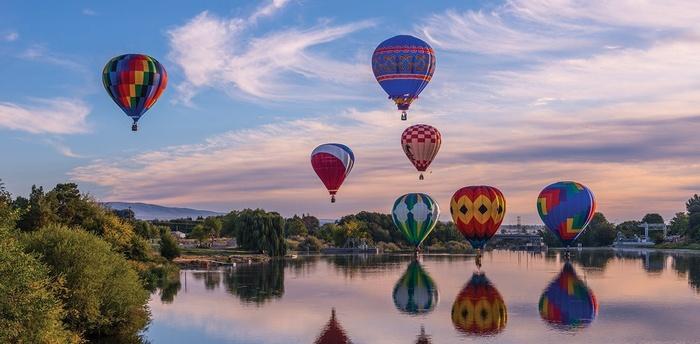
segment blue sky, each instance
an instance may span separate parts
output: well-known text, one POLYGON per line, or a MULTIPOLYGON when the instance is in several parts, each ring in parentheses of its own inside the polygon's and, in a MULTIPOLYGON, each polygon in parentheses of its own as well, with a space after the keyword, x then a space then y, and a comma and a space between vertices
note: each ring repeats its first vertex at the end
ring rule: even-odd
POLYGON ((287 214, 307 212, 330 218, 364 209, 386 212, 398 195, 412 191, 430 192, 445 208, 452 193, 464 185, 487 184, 501 188, 509 201, 507 224, 522 216, 526 222, 537 222, 533 199, 550 182, 573 179, 591 187, 599 202, 599 209, 613 220, 641 218, 646 212, 661 212, 666 218, 682 209, 684 200, 700 189, 699 140, 697 133, 700 77, 700 6, 691 1, 624 1, 516 0, 505 2, 454 1, 406 2, 344 2, 301 0, 235 1, 64 2, 38 5, 28 1, 5 1, 0 4, 0 141, 4 155, 0 176, 13 194, 25 195, 33 183, 48 187, 70 179, 101 200, 146 202, 221 210, 257 206, 287 214), (404 124, 373 78, 369 61, 376 44, 396 34, 411 34, 428 41, 436 50, 438 70, 404 124), (169 72, 169 85, 160 100, 141 120, 139 133, 131 133, 129 120, 105 94, 99 75, 108 58, 125 53, 146 53, 160 60, 169 72), (308 154, 318 143, 344 142, 354 149, 358 161, 333 207, 309 165, 308 154), (432 124, 443 132, 444 144, 426 181, 420 183, 397 142, 404 127, 416 123, 432 124))

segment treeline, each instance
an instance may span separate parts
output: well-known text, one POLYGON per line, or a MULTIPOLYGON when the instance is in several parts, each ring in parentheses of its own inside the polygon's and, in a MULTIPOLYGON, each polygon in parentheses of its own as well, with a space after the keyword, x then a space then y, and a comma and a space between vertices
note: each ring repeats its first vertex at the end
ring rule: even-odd
POLYGON ((173 258, 179 254, 179 248, 167 229, 157 228, 146 222, 125 219, 100 205, 89 196, 81 193, 74 183, 59 184, 47 193, 42 187, 33 186, 28 198, 20 197, 13 198, 0 182, 0 296, 0 343, 77 343, 86 341, 141 342, 139 334, 149 322, 147 304, 150 292, 179 278, 178 269, 163 257, 173 258), (162 255, 155 251, 149 240, 154 238, 153 243, 158 242, 162 255))

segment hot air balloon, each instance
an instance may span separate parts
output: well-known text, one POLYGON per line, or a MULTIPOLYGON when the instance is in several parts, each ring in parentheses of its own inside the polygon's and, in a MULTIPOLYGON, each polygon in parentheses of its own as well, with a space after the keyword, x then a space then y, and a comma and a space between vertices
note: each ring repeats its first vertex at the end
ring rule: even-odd
POLYGON ((578 278, 571 263, 566 262, 560 274, 550 283, 541 296, 539 302, 539 311, 541 318, 554 327, 561 330, 567 331, 585 327, 589 325, 596 317, 598 310, 598 303, 593 293, 582 280, 578 278))
POLYGON ((505 197, 497 188, 489 186, 468 186, 460 189, 455 192, 451 199, 450 206, 450 212, 456 227, 470 243, 473 248, 477 250, 477 266, 480 266, 480 259, 481 251, 486 243, 497 231, 503 221, 506 209, 505 197))
POLYGON ((477 272, 472 275, 470 280, 457 296, 453 304, 451 314, 453 324, 457 330, 464 334, 469 335, 484 336, 497 334, 505 328, 507 323, 507 309, 503 299, 499 292, 486 277, 483 273, 477 272))
POLYGON ((105 66, 103 70, 103 85, 110 96, 119 107, 133 120, 132 131, 138 130, 137 122, 144 113, 154 105, 166 87, 168 78, 165 68, 154 58, 146 55, 138 54, 126 54, 112 58, 105 66))
POLYGON ((335 202, 335 195, 345 179, 352 169, 355 159, 352 150, 348 147, 342 144, 332 143, 327 144, 323 144, 315 148, 311 154, 311 163, 314 170, 326 187, 331 197, 331 202, 335 202))
POLYGON ((549 230, 555 234, 565 246, 569 247, 584 231, 591 220, 595 211, 596 205, 592 192, 582 184, 570 181, 565 181, 552 184, 543 189, 538 196, 537 207, 539 215, 549 230))
POLYGON ((438 220, 439 214, 440 213, 438 204, 428 195, 421 193, 409 193, 400 197, 395 201, 392 212, 393 221, 397 229, 402 232, 409 243, 414 246, 417 253, 421 244, 433 229, 438 220))
POLYGON ((437 287, 434 281, 422 267, 418 261, 415 260, 410 263, 405 272, 395 285, 392 295, 394 303, 397 309, 402 312, 413 315, 425 314, 431 312, 435 307, 439 301, 439 295, 437 287))
POLYGON ((441 134, 437 129, 429 125, 422 124, 418 124, 409 127, 402 132, 401 141, 402 147, 407 157, 420 173, 419 179, 423 180, 423 173, 429 166, 440 149, 441 143, 441 134))
POLYGON ((399 35, 383 41, 375 50, 372 57, 372 66, 374 74, 379 84, 402 112, 402 121, 407 119, 406 113, 410 105, 427 85, 434 73, 436 61, 434 51, 425 41, 409 35, 399 35))

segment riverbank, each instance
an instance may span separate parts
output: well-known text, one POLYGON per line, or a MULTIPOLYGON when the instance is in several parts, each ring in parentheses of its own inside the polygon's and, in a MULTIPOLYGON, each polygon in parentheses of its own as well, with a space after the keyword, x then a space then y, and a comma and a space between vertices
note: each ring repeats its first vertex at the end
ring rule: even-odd
POLYGON ((174 259, 173 262, 182 267, 190 268, 195 267, 209 267, 224 266, 238 264, 265 263, 272 259, 269 255, 259 254, 246 251, 230 249, 187 248, 189 249, 183 249, 180 257, 174 259))

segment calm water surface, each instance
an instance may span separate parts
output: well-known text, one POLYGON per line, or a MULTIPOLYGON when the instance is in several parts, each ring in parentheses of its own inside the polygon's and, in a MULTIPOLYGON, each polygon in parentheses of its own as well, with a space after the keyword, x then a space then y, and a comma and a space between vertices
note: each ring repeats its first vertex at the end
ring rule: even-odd
POLYGON ((153 319, 145 337, 153 343, 335 343, 347 338, 354 343, 458 343, 481 342, 514 343, 532 342, 543 343, 700 343, 700 255, 642 251, 585 250, 574 254, 568 266, 555 250, 540 254, 500 251, 485 253, 481 270, 477 273, 473 257, 428 255, 415 263, 411 256, 336 256, 304 257, 258 265, 244 265, 216 270, 182 270, 180 282, 154 294, 150 302, 153 319))

